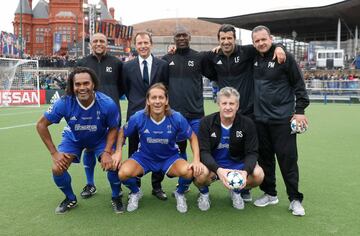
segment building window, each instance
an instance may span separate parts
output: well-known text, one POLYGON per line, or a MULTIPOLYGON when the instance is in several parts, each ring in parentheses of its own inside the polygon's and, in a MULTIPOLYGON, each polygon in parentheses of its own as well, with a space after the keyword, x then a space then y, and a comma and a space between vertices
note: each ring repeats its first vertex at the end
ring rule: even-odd
POLYGON ((36 43, 44 43, 44 35, 43 28, 37 28, 36 31, 35 35, 36 41, 36 43))

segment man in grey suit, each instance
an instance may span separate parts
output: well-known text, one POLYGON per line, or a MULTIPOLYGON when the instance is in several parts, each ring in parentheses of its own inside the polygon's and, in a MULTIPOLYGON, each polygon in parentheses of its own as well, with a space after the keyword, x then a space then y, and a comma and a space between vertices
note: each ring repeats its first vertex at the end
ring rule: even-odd
MULTIPOLYGON (((168 63, 151 55, 152 43, 152 38, 150 33, 146 32, 138 32, 135 36, 134 41, 138 56, 132 60, 127 62, 123 66, 123 79, 126 96, 128 100, 127 119, 138 111, 145 108, 146 96, 147 89, 152 85, 156 83, 161 82, 168 86, 168 63)), ((153 189, 152 194, 161 200, 166 200, 167 197, 161 186, 161 182, 164 177, 162 173, 152 173, 152 185, 153 189)), ((129 158, 138 148, 139 138, 137 135, 129 136, 128 142, 129 140, 128 154, 129 158)))

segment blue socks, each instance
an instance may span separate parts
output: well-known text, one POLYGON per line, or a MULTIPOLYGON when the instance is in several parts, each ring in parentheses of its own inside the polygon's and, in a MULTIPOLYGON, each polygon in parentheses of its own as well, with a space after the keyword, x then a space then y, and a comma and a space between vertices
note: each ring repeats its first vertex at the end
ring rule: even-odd
POLYGON ((107 173, 107 177, 111 187, 112 193, 112 198, 115 198, 119 196, 120 192, 121 183, 118 177, 118 172, 116 171, 108 171, 107 173))
POLYGON ((189 187, 192 182, 192 179, 186 179, 182 177, 179 177, 177 190, 176 191, 180 194, 184 194, 186 190, 188 190, 189 187))
POLYGON ((65 172, 61 175, 59 176, 55 176, 53 173, 53 178, 55 183, 58 187, 65 195, 68 199, 73 200, 77 199, 76 198, 71 186, 71 177, 67 171, 63 171, 65 172))
POLYGON ((126 187, 130 189, 131 193, 136 193, 140 191, 140 188, 137 186, 136 177, 133 177, 126 180, 127 181, 122 181, 122 182, 126 187))
POLYGON ((95 185, 94 182, 94 171, 96 163, 95 153, 92 151, 89 152, 85 151, 83 155, 83 163, 84 165, 87 182, 87 184, 91 185, 95 185))
POLYGON ((199 188, 199 192, 202 194, 206 194, 209 193, 209 187, 208 186, 204 186, 199 188))

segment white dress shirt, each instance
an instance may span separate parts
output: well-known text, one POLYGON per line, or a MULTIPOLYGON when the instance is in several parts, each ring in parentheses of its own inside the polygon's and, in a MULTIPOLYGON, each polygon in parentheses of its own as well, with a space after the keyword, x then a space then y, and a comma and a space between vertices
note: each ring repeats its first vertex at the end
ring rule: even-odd
MULTIPOLYGON (((138 57, 139 61, 140 69, 142 77, 143 77, 143 70, 144 66, 143 61, 146 60, 148 69, 149 77, 148 75, 149 79, 150 80, 151 78, 151 70, 153 59, 151 54, 148 58, 144 59, 141 57, 140 56, 138 57)), ((150 85, 150 81, 149 80, 149 82, 150 85)))

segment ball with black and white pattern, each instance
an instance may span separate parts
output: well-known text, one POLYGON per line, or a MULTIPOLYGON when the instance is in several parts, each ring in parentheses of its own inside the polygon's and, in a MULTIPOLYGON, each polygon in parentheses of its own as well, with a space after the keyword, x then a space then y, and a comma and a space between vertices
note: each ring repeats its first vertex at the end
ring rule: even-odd
POLYGON ((227 181, 231 189, 240 189, 240 188, 244 182, 244 179, 242 175, 238 172, 234 171, 229 171, 231 172, 228 172, 226 177, 227 179, 227 181))

